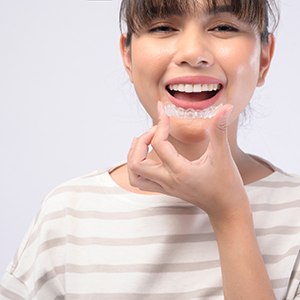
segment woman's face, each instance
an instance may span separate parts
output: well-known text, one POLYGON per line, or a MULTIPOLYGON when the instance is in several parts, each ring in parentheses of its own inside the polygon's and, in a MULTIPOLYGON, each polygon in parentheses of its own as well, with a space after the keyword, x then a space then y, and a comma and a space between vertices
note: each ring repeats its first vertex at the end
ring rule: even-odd
MULTIPOLYGON (((176 106, 186 109, 190 108, 201 110, 214 105, 230 103, 234 106, 231 118, 231 123, 236 123, 239 115, 245 108, 250 100, 256 87, 263 84, 271 60, 273 49, 273 38, 271 37, 269 44, 262 44, 259 35, 252 26, 237 19, 237 17, 220 7, 220 12, 210 14, 203 10, 192 16, 172 16, 154 21, 140 32, 132 36, 130 47, 125 47, 125 37, 121 37, 121 47, 124 64, 141 102, 155 123, 158 119, 157 110, 157 100, 165 104, 172 103, 176 106)), ((171 117, 171 123, 170 135, 174 138, 186 142, 197 142, 205 133, 210 121, 201 119, 188 120, 171 117)))

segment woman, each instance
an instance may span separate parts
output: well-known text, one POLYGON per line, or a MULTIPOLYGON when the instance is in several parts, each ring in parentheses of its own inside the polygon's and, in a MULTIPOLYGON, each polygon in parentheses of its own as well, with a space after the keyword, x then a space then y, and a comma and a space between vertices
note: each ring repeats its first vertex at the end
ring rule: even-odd
POLYGON ((128 155, 128 162, 103 173, 96 172, 64 184, 53 191, 46 199, 39 215, 3 280, 0 292, 2 299, 231 299, 300 299, 299 280, 299 242, 300 228, 298 196, 300 192, 300 179, 287 175, 263 159, 244 153, 238 146, 236 139, 239 115, 247 106, 256 87, 263 85, 273 56, 274 38, 267 28, 272 14, 271 1, 263 0, 258 1, 154 0, 122 0, 121 15, 127 26, 127 33, 122 35, 120 44, 124 65, 141 102, 153 120, 153 128, 134 141, 128 155))

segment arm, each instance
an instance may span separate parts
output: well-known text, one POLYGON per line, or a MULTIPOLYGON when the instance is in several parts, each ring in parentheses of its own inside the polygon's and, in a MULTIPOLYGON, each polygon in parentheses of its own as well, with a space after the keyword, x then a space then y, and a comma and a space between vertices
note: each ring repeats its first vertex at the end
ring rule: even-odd
POLYGON ((169 120, 160 107, 160 120, 157 126, 153 128, 147 133, 135 140, 129 152, 128 159, 129 177, 132 185, 143 190, 158 192, 181 198, 199 207, 207 213, 215 233, 218 245, 221 265, 225 299, 233 300, 238 299, 260 299, 267 300, 275 299, 269 279, 258 246, 252 220, 252 215, 247 195, 245 191, 241 177, 232 157, 227 138, 227 123, 231 110, 231 106, 226 106, 214 117, 209 132, 210 141, 207 150, 202 157, 195 161, 190 161, 181 156, 168 141, 169 129, 169 120), (155 153, 148 154, 148 147, 151 143, 155 153))
POLYGON ((223 286, 225 299, 255 299, 260 300, 275 299, 270 281, 267 274, 257 243, 252 221, 250 210, 249 213, 235 217, 225 222, 211 221, 215 232, 219 250, 222 274, 223 282, 223 286))

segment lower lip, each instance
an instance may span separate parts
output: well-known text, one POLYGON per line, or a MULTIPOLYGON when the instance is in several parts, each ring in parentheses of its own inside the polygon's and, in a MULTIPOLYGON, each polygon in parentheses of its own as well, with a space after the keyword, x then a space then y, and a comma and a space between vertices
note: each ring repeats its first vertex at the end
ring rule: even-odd
POLYGON ((180 107, 186 109, 202 110, 207 108, 215 104, 218 100, 220 96, 221 90, 219 90, 219 92, 214 96, 213 97, 206 100, 196 101, 187 101, 178 99, 174 97, 168 92, 168 97, 171 103, 175 105, 176 107, 180 107))

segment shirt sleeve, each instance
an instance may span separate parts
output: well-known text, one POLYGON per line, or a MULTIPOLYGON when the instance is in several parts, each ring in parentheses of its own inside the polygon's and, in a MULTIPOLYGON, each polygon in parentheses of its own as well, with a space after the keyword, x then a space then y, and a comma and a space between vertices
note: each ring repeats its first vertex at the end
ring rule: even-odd
POLYGON ((292 273, 292 279, 291 290, 293 285, 295 286, 295 294, 294 292, 295 298, 294 296, 293 300, 300 300, 300 252, 299 250, 298 254, 294 269, 292 273))
POLYGON ((4 276, 1 282, 0 289, 0 300, 22 300, 29 299, 29 293, 27 287, 21 281, 16 278, 11 274, 7 272, 4 276))
MULTIPOLYGON (((18 251, 0 282, 0 300, 55 299, 42 295, 38 295, 40 288, 40 280, 43 275, 55 268, 55 260, 63 256, 51 257, 51 248, 46 246, 59 239, 64 241, 65 213, 61 198, 53 196, 49 196, 43 202, 40 211, 35 219, 32 223, 20 246, 18 251)), ((59 283, 53 282, 53 286, 48 286, 49 291, 47 295, 58 295, 62 294, 59 283)))

